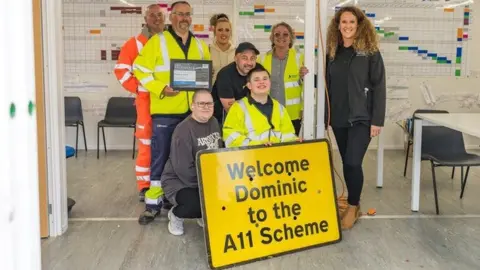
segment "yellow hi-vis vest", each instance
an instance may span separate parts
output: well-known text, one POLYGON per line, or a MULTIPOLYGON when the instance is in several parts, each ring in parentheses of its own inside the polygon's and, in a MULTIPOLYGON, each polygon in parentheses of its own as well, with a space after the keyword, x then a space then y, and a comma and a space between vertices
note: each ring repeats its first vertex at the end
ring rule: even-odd
MULTIPOLYGON (((296 120, 301 118, 301 111, 303 110, 302 93, 302 86, 299 81, 300 81, 300 75, 299 71, 304 61, 304 55, 293 48, 289 48, 287 63, 286 65, 284 75, 285 101, 285 106, 291 119, 296 120)), ((261 58, 261 63, 271 74, 272 70, 272 63, 273 51, 271 50, 261 58)))
POLYGON ((233 103, 228 113, 223 126, 223 139, 227 148, 244 146, 261 145, 268 142, 275 143, 295 141, 297 138, 292 122, 284 106, 280 104, 277 100, 273 99, 273 108, 271 120, 271 125, 267 118, 255 105, 250 103, 247 96, 233 103))
MULTIPOLYGON (((150 92, 150 114, 169 115, 180 115, 188 113, 194 92, 192 91, 181 91, 175 96, 167 96, 161 95, 165 86, 169 85, 170 79, 170 63, 171 59, 185 59, 185 55, 175 39, 169 31, 165 31, 151 37, 140 52, 134 62, 133 69, 134 74, 141 84, 138 91, 146 91, 150 92)), ((207 44, 193 36, 188 50, 188 60, 210 60, 210 53, 207 44)))

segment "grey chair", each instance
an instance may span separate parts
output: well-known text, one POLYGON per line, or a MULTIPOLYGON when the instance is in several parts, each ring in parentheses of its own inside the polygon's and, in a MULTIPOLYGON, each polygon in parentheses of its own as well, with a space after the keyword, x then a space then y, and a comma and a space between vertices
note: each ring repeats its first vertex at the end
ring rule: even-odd
POLYGON ((85 151, 88 151, 87 146, 85 130, 83 115, 83 110, 81 100, 79 97, 75 96, 64 96, 65 118, 65 127, 76 127, 76 136, 75 153, 75 157, 77 157, 78 149, 79 127, 80 125, 82 128, 82 132, 83 134, 85 151))
POLYGON ((136 158, 135 157, 135 147, 136 139, 135 141, 136 123, 136 117, 135 99, 132 97, 111 97, 107 104, 106 113, 104 119, 98 122, 97 127, 97 160, 99 157, 99 143, 100 129, 102 129, 103 141, 105 154, 107 152, 105 136, 104 127, 113 128, 133 128, 133 148, 132 159, 136 158))
POLYGON ((465 147, 463 136, 461 132, 446 127, 438 126, 424 126, 422 129, 422 143, 421 147, 422 151, 421 159, 430 161, 431 165, 433 184, 435 200, 436 214, 439 214, 435 168, 438 167, 461 167, 461 189, 460 198, 463 198, 470 167, 475 166, 480 166, 480 156, 475 154, 467 153, 465 147), (463 173, 463 167, 466 167, 466 171, 465 176, 463 173))
MULTIPOLYGON (((413 144, 413 137, 414 125, 412 121, 412 126, 411 130, 408 135, 407 149, 406 151, 404 169, 404 177, 406 177, 406 175, 408 163, 410 148, 413 144)), ((449 113, 448 111, 442 110, 441 110, 420 109, 414 111, 413 118, 414 120, 416 114, 425 113, 449 113)), ((455 167, 453 167, 452 170, 451 178, 453 179, 454 177, 455 167)))

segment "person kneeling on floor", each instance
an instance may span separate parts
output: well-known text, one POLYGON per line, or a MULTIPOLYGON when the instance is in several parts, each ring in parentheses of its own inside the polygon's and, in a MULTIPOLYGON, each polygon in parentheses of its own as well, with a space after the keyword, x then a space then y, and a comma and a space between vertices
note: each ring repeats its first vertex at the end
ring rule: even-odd
POLYGON ((183 219, 197 219, 197 223, 203 227, 203 221, 201 211, 200 200, 196 168, 196 153, 201 150, 210 149, 217 149, 222 147, 222 143, 218 121, 213 116, 213 112, 214 104, 212 96, 208 90, 198 90, 193 96, 191 107, 192 113, 175 128, 172 137, 170 154, 161 177, 161 185, 166 197, 174 206, 168 213, 169 222, 168 227, 169 232, 174 235, 182 235, 184 231, 183 224, 183 219))
POLYGON ((247 86, 250 92, 247 96, 235 102, 230 108, 223 126, 223 136, 226 148, 257 145, 270 145, 276 143, 291 142, 300 140, 295 134, 295 130, 288 113, 285 107, 269 95, 271 83, 269 72, 263 67, 258 65, 247 73, 247 86))

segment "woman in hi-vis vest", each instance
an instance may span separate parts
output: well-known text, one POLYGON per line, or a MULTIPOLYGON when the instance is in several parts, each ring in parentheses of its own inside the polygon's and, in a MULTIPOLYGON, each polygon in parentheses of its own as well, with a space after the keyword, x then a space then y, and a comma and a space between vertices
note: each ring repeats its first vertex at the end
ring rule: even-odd
POLYGON ((293 47, 295 39, 294 31, 290 25, 284 22, 280 22, 272 27, 270 38, 273 48, 260 58, 260 63, 271 73, 271 90, 270 95, 286 107, 295 129, 298 136, 301 128, 301 122, 303 111, 303 99, 302 101, 303 91, 302 82, 304 75, 308 73, 308 69, 304 65, 304 54, 296 51, 293 47))

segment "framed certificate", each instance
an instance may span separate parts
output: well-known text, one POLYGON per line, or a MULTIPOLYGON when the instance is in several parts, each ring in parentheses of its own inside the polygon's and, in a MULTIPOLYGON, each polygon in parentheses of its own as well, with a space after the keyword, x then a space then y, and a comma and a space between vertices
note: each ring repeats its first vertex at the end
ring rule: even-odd
POLYGON ((170 86, 173 90, 180 91, 193 91, 203 89, 212 90, 212 61, 208 60, 193 60, 175 59, 171 59, 171 67, 170 86))

